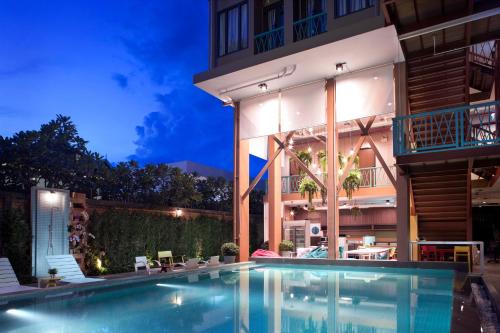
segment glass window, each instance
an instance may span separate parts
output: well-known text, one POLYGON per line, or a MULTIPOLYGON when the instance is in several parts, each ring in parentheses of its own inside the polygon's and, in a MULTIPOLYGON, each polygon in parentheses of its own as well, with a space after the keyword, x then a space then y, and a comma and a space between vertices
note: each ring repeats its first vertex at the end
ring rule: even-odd
POLYGON ((241 7, 241 47, 243 48, 247 48, 248 46, 248 5, 244 3, 241 7))
POLYGON ((375 0, 337 0, 335 1, 336 9, 336 16, 338 17, 343 16, 374 6, 374 4, 375 0))
POLYGON ((219 14, 219 56, 221 56, 225 54, 226 46, 225 42, 226 40, 226 35, 225 37, 226 29, 226 14, 227 13, 223 12, 219 14))
POLYGON ((222 56, 248 47, 248 4, 244 2, 237 5, 219 12, 218 31, 218 55, 222 56))

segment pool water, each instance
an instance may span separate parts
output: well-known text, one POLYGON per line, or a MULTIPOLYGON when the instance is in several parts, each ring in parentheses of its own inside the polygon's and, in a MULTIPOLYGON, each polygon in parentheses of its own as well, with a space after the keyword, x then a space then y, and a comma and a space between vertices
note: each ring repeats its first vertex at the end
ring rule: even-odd
POLYGON ((453 298, 454 272, 445 270, 380 269, 360 269, 330 266, 314 266, 252 265, 233 269, 139 283, 122 286, 78 292, 78 296, 60 297, 49 300, 43 297, 0 305, 0 332, 74 333, 85 332, 105 333, 152 332, 218 332, 240 332, 361 333, 420 332, 431 333, 450 332, 453 298))

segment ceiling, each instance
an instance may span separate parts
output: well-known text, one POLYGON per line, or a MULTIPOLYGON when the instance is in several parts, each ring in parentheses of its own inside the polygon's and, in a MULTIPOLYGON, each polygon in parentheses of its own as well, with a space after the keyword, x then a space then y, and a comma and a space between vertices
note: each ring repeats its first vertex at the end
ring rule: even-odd
POLYGON ((232 100, 237 101, 258 95, 262 93, 258 86, 259 82, 266 82, 269 92, 292 87, 297 85, 331 77, 337 74, 335 67, 337 63, 346 63, 346 69, 342 74, 376 66, 404 61, 403 53, 397 37, 397 33, 393 25, 392 25, 352 37, 276 59, 221 76, 197 83, 195 85, 210 94, 224 101, 232 100), (273 80, 278 74, 283 73, 286 68, 293 74, 273 80))

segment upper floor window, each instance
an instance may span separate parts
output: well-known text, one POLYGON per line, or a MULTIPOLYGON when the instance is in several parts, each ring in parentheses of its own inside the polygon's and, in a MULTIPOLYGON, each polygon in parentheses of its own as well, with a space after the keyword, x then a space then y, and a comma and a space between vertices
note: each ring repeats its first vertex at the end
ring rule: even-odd
POLYGON ((294 41, 297 41, 312 37, 327 31, 327 21, 326 0, 294 0, 294 41))
POLYGON ((335 0, 335 11, 336 17, 340 17, 374 6, 376 0, 335 0))
POLYGON ((242 3, 219 12, 218 15, 218 55, 222 56, 248 47, 248 6, 247 2, 242 2, 242 3))
POLYGON ((256 31, 261 31, 254 36, 255 44, 255 53, 261 53, 280 47, 284 45, 284 15, 283 0, 262 0, 261 4, 262 4, 256 15, 256 31))

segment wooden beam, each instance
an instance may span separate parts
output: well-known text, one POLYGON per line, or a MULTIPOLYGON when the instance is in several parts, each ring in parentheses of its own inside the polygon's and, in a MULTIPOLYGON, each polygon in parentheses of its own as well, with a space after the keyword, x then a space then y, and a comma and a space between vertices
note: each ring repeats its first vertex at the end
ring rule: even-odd
POLYGON ((295 153, 291 151, 288 147, 284 148, 286 154, 288 154, 291 158, 295 160, 300 168, 305 171, 312 180, 323 189, 326 190, 326 186, 316 177, 303 162, 299 159, 295 153))
POLYGON ((239 128, 240 120, 240 113, 239 102, 234 102, 234 131, 233 146, 234 148, 233 153, 233 157, 234 161, 233 168, 234 172, 233 177, 233 239, 234 243, 238 244, 239 238, 239 226, 240 214, 239 207, 240 197, 238 193, 239 185, 239 170, 240 162, 239 158, 240 144, 239 128))
MULTIPOLYGON (((267 196, 268 200, 268 232, 269 250, 279 253, 279 245, 282 239, 282 202, 281 162, 279 158, 273 158, 274 162, 270 165, 268 173, 268 191, 267 196)), ((283 149, 276 143, 272 137, 268 137, 268 152, 277 151, 282 151, 283 149)))
POLYGON ((473 163, 473 159, 468 159, 468 168, 466 176, 467 176, 467 190, 466 213, 466 237, 467 241, 472 241, 473 239, 472 228, 472 196, 471 175, 472 171, 474 162, 473 163))
POLYGON ((377 158, 381 164, 389 179, 394 187, 395 189, 396 187, 396 181, 394 177, 382 156, 379 151, 370 135, 369 134, 366 138, 368 141, 371 147, 374 151, 377 158))
POLYGON ((255 187, 260 180, 264 174, 269 168, 273 162, 279 155, 283 149, 279 146, 278 148, 274 153, 271 158, 270 158, 259 172, 258 174, 252 181, 248 188, 242 196, 242 199, 245 199, 255 187))

